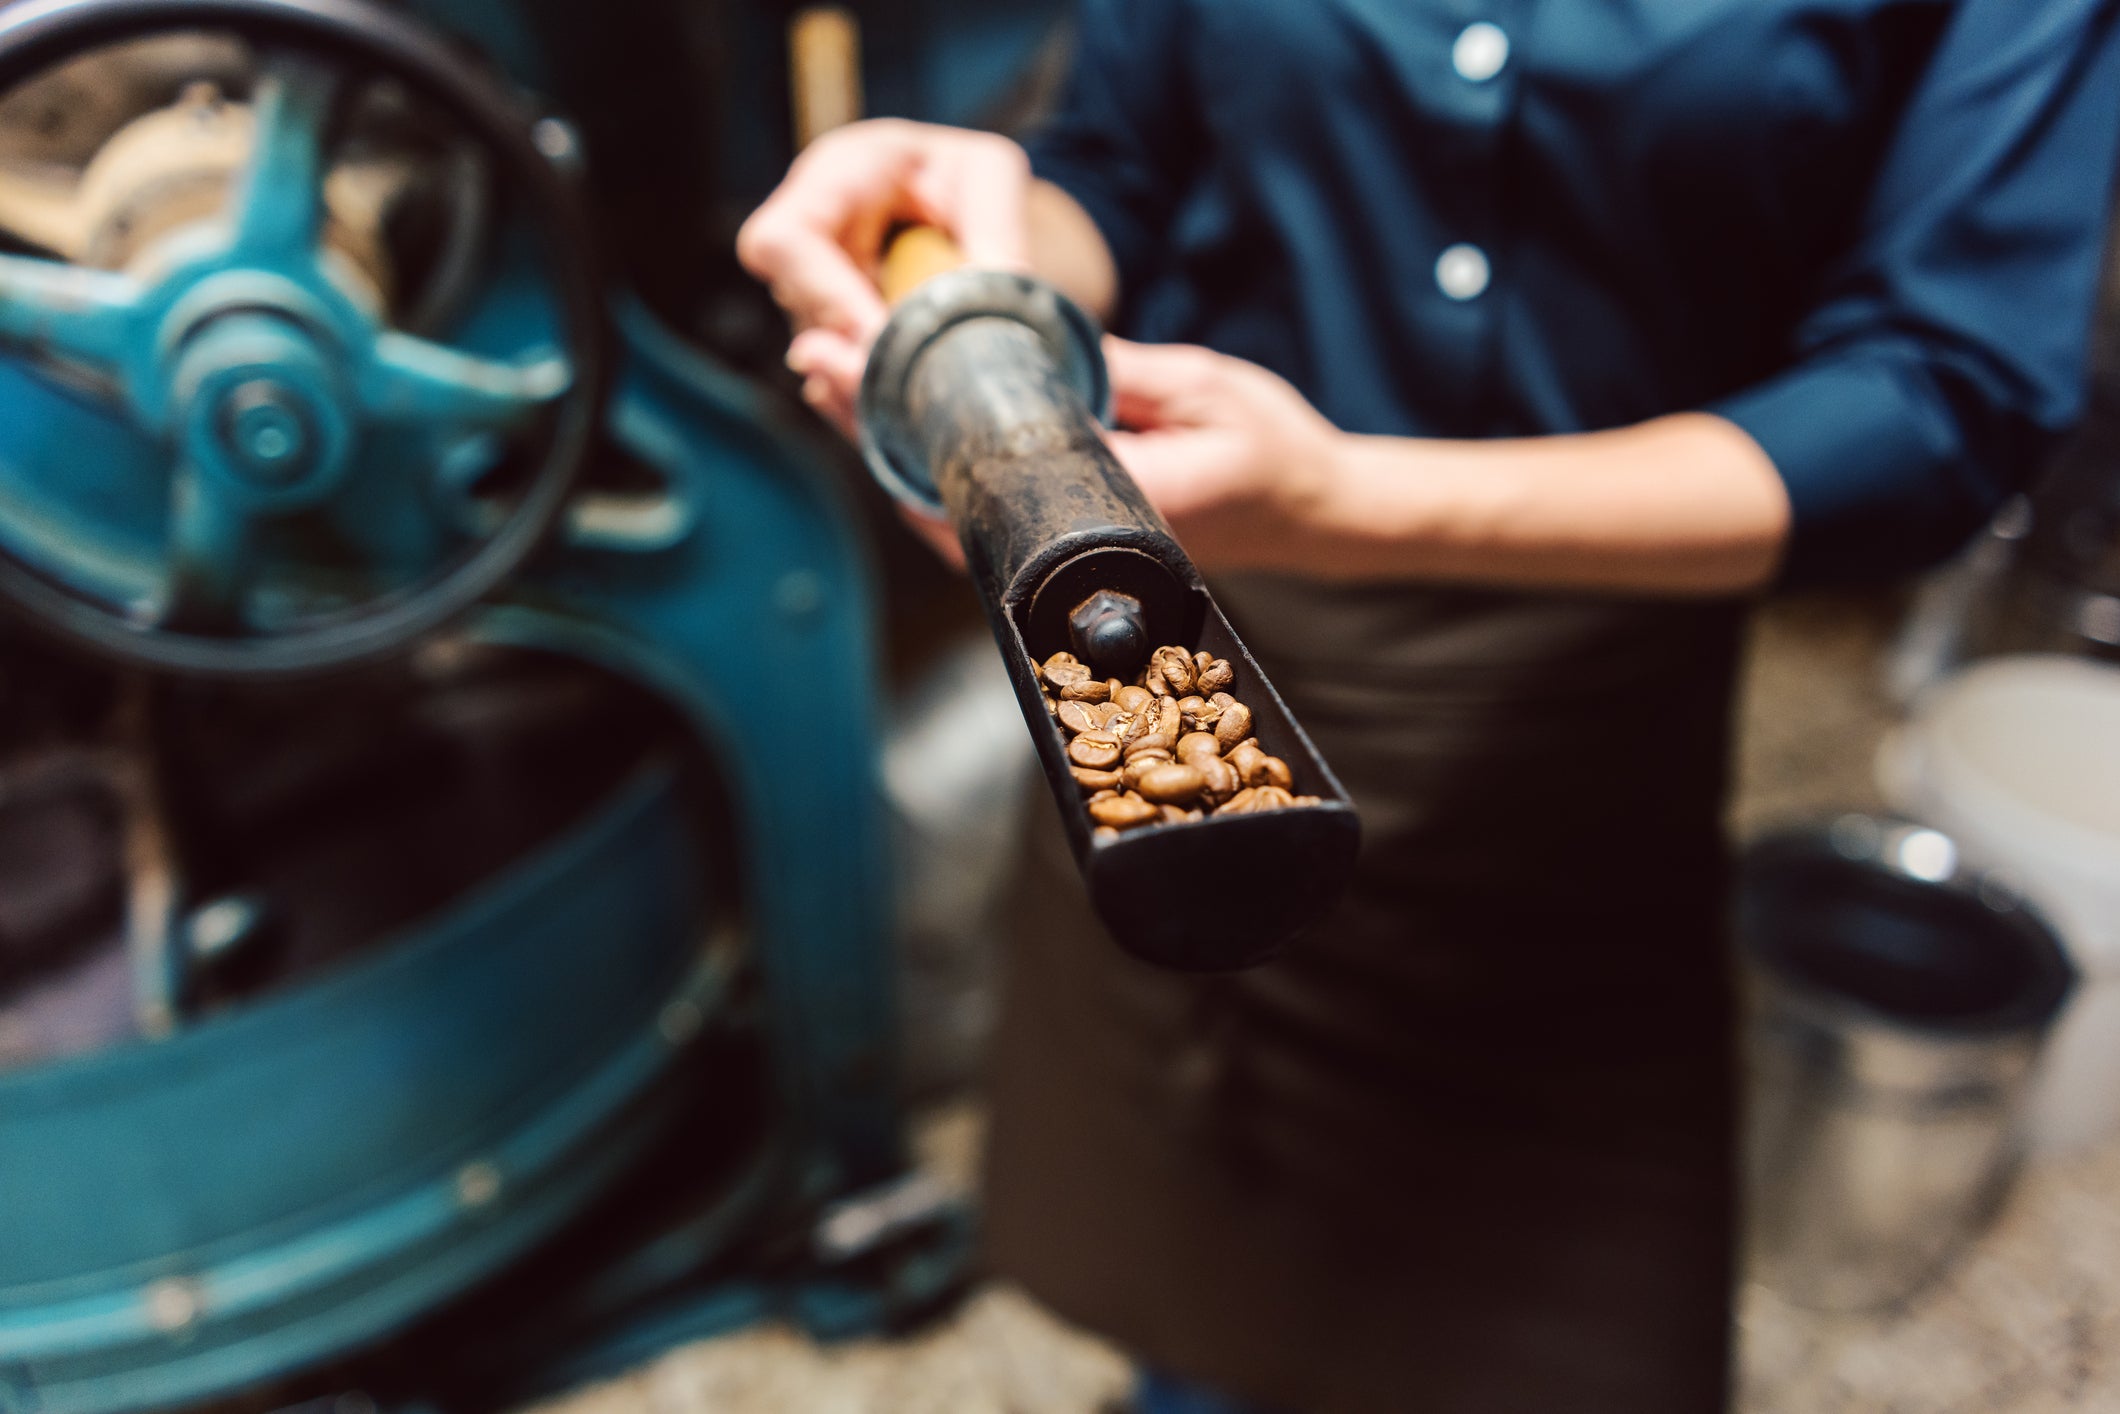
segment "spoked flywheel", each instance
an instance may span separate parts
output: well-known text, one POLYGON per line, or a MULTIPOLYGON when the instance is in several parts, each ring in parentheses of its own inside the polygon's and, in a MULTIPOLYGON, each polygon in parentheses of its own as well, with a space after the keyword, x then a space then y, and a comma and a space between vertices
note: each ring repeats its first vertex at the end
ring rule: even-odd
POLYGON ((203 36, 239 56, 238 96, 195 92, 112 138, 79 187, 131 179, 107 226, 123 234, 44 257, 55 242, 17 239, 24 252, 0 257, 0 484, 0 596, 59 634, 116 658, 192 673, 282 675, 342 666, 396 650, 498 587, 551 529, 593 438, 608 375, 599 277, 580 197, 531 112, 412 22, 360 0, 36 0, 0 11, 0 93, 96 51, 174 35, 203 36), (488 299, 444 332, 414 333, 390 301, 390 234, 381 215, 366 221, 346 154, 391 122, 476 151, 505 215, 487 261, 488 299), (169 176, 197 170, 167 152, 233 151, 218 190, 169 176))

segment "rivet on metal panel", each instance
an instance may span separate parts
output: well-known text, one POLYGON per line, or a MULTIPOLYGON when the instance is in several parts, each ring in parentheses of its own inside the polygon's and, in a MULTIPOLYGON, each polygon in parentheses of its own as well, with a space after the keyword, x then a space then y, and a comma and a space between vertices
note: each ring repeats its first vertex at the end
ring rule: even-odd
POLYGON ((565 120, 554 116, 547 116, 537 121, 532 130, 532 139, 539 152, 556 165, 572 171, 580 163, 581 143, 575 128, 565 120))
POLYGON ((704 1016, 698 1004, 688 999, 680 999, 671 1002, 663 1008, 658 1021, 658 1029, 663 1039, 672 1047, 681 1046, 698 1034, 704 1022, 704 1016))
POLYGON ((488 1206, 500 1195, 503 1185, 502 1175, 497 1167, 489 1161, 477 1160, 466 1164, 458 1171, 455 1181, 456 1194, 460 1205, 468 1209, 476 1209, 488 1206))
POLYGON ((190 916, 187 930, 190 950, 194 957, 203 961, 217 959, 231 952, 256 933, 262 915, 257 900, 242 896, 231 896, 218 899, 201 907, 190 916))
POLYGON ((141 1299, 147 1321, 155 1330, 168 1334, 178 1334, 193 1326, 205 1310, 204 1294, 196 1281, 183 1278, 170 1278, 154 1282, 143 1290, 141 1299))

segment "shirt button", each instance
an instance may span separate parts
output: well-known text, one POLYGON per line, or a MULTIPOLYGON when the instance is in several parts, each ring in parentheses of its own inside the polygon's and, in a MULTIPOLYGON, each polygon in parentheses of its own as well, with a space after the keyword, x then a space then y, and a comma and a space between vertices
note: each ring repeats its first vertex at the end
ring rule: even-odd
POLYGON ((1505 31, 1495 24, 1482 21, 1468 25, 1460 34, 1455 42, 1452 53, 1453 64, 1458 74, 1469 82, 1482 83, 1494 78, 1505 67, 1511 44, 1505 31))
POLYGON ((1491 277, 1490 263, 1485 253, 1475 245, 1460 243, 1446 248, 1438 258, 1435 268, 1436 283, 1444 295, 1453 300, 1468 301, 1480 296, 1488 287, 1491 277))

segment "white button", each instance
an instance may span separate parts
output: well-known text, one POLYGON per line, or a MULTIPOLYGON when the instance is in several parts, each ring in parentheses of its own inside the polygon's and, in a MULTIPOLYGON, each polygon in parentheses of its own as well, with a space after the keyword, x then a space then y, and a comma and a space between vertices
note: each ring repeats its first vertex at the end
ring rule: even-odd
POLYGON ((1486 254, 1477 246, 1461 243, 1445 248, 1435 264, 1435 279, 1443 294, 1454 300, 1468 301, 1477 297, 1487 289, 1491 276, 1491 267, 1486 254))
POLYGON ((1468 82, 1481 83, 1492 79, 1505 67, 1511 45, 1506 32, 1495 24, 1482 21, 1468 25, 1458 36, 1452 51, 1453 64, 1458 74, 1468 82))

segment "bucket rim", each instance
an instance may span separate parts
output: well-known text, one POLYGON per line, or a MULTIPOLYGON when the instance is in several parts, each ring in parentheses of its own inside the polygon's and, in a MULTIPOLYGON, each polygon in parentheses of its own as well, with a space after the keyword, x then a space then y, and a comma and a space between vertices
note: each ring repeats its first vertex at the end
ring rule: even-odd
POLYGON ((2062 1013, 2082 977, 2053 921, 2005 875, 1967 863, 1952 837, 1931 826, 1900 817, 1849 813, 1826 822, 1785 828, 1760 838, 1742 851, 1733 898, 1733 932, 1743 957, 1815 1005, 1889 1030, 1934 1040, 1975 1040, 2044 1032, 2062 1013), (2008 997, 1982 1010, 1945 1016, 1912 1015, 1818 981, 1793 962, 1787 942, 1763 937, 1745 925, 1753 893, 1773 877, 1837 869, 1852 878, 1865 874, 1890 883, 1896 892, 1929 891, 1978 908, 2018 942, 2028 963, 2023 978, 2008 997))

